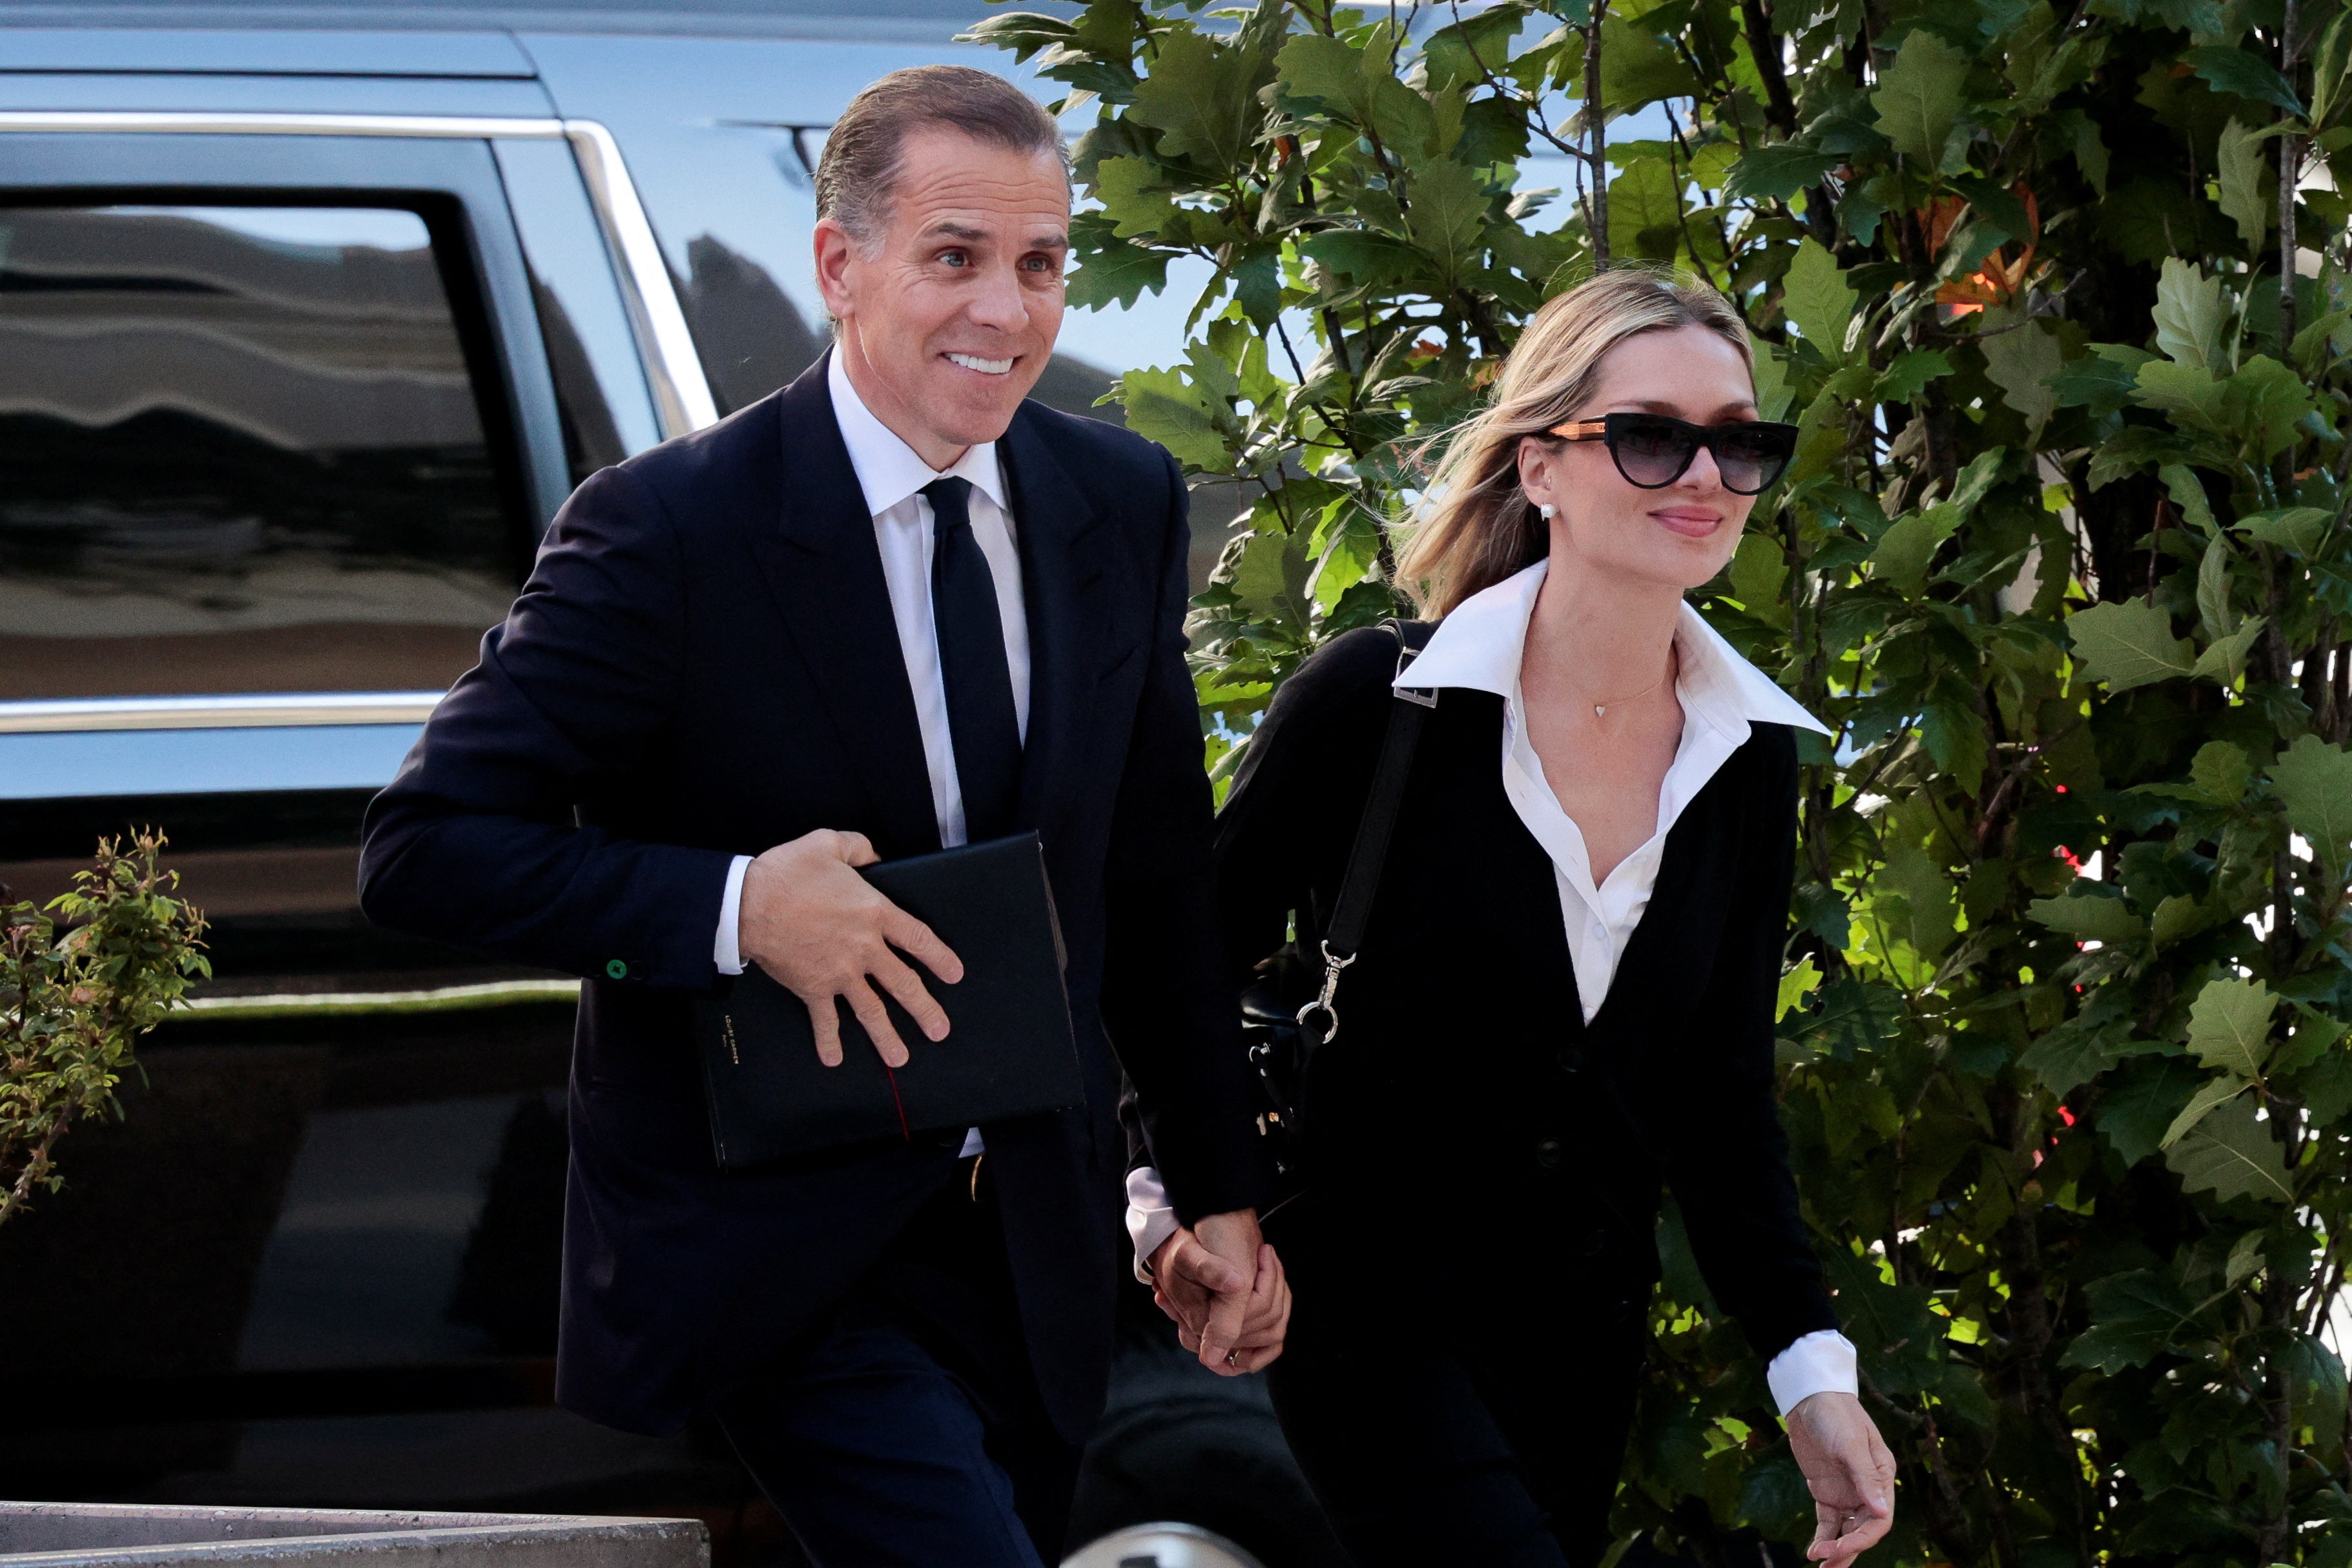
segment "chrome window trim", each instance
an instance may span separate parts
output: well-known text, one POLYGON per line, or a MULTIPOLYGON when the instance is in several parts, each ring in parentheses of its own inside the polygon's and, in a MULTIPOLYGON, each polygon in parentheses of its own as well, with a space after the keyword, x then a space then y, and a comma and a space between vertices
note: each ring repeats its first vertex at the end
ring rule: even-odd
POLYGON ((313 1018, 385 1014, 431 1013, 577 1000, 583 985, 576 977, 507 980, 418 989, 328 993, 276 993, 264 994, 209 994, 187 998, 182 1005, 197 1017, 243 1020, 291 1016, 313 1018))
POLYGON ((119 133, 322 134, 479 139, 505 136, 542 139, 562 137, 564 121, 551 118, 366 115, 319 113, 209 111, 128 111, 0 110, 0 132, 65 133, 119 133))
POLYGON ((663 255, 614 138, 601 122, 569 119, 559 123, 572 147, 611 252, 665 437, 676 437, 717 423, 716 405, 663 255))
POLYGON ((310 693, 0 701, 0 734, 414 724, 428 720, 445 692, 426 691, 310 693))
POLYGON ((569 142, 608 246, 665 437, 675 437, 717 423, 715 404, 665 259, 614 137, 596 121, 502 117, 357 115, 264 112, 0 110, 0 132, 283 134, 426 137, 461 139, 558 139, 569 142))

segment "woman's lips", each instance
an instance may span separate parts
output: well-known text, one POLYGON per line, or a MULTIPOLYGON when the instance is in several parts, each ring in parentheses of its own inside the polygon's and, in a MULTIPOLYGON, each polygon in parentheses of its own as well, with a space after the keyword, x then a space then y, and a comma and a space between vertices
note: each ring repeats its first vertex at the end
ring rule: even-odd
POLYGON ((1722 514, 1706 510, 1669 508, 1653 511, 1650 515, 1668 529, 1685 537, 1703 538, 1714 532, 1722 521, 1722 514))

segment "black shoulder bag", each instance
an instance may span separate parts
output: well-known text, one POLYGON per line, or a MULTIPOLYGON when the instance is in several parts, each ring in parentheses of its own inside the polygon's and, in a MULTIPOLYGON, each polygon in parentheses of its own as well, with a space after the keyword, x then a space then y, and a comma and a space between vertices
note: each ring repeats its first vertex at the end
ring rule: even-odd
MULTIPOLYGON (((1294 943, 1260 967, 1261 980, 1243 995, 1244 1033, 1259 1087, 1258 1127, 1267 1140, 1277 1174, 1277 1200, 1265 1211, 1268 1218, 1303 1191, 1300 1097, 1308 1059, 1339 1032, 1337 994, 1342 973, 1357 960, 1424 721, 1438 701, 1438 691, 1396 688, 1381 752, 1327 931, 1321 938, 1319 989, 1302 1005, 1293 1005, 1313 972, 1294 943)), ((1391 621, 1386 624, 1400 644, 1397 671, 1402 674, 1427 641, 1433 627, 1391 621)))

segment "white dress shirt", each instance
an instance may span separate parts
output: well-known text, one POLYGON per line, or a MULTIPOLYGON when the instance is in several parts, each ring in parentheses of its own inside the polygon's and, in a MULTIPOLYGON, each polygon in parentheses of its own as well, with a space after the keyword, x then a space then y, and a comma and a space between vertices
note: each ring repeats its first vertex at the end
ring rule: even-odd
MULTIPOLYGON (((1764 674, 1742 658, 1686 604, 1674 634, 1679 666, 1675 690, 1685 715, 1681 741, 1660 789, 1654 834, 1596 885, 1582 833, 1557 800, 1526 731, 1520 678, 1527 631, 1549 566, 1542 561, 1465 601, 1443 620, 1425 648, 1395 683, 1414 689, 1460 688, 1492 692, 1505 699, 1500 764, 1507 797, 1553 864, 1571 963, 1584 1020, 1595 1016, 1654 889, 1666 837, 1682 813, 1761 721, 1828 731, 1764 674)), ((1854 1347, 1835 1330, 1805 1335, 1781 1352, 1768 1367, 1768 1381, 1783 1415, 1813 1392, 1857 1392, 1854 1347)), ((1139 1258, 1148 1258, 1178 1226, 1156 1173, 1146 1166, 1130 1173, 1129 1226, 1139 1258)))
MULTIPOLYGON (((1019 555, 1008 500, 1009 490, 993 442, 971 447, 949 470, 935 470, 863 405, 836 351, 829 354, 827 376, 833 408, 872 521, 917 715, 941 847, 953 848, 968 842, 965 811, 955 763, 931 595, 934 514, 921 489, 942 477, 961 477, 973 487, 967 505, 971 528, 989 566, 998 601, 1017 723, 1024 742, 1030 705, 1030 651, 1019 555)), ((714 964, 722 974, 743 973, 739 933, 742 883, 751 858, 739 855, 730 866, 714 944, 714 964)), ((982 1152, 981 1133, 970 1129, 961 1153, 967 1156, 982 1152)))

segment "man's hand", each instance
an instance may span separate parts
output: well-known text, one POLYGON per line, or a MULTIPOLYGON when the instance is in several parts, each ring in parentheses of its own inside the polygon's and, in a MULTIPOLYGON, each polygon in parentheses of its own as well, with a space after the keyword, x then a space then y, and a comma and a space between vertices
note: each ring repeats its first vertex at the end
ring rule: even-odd
POLYGON ((1160 1246, 1150 1259, 1156 1304, 1178 1324, 1180 1344, 1213 1371, 1229 1376, 1261 1370, 1281 1353, 1292 1299, 1275 1249, 1263 1242, 1253 1210, 1203 1217, 1193 1229, 1179 1229, 1160 1246))
POLYGON ((876 983, 899 1002, 931 1042, 944 1038, 950 1027, 946 1014, 900 953, 918 959, 945 984, 960 983, 964 970, 960 959, 924 924, 894 905, 854 870, 879 859, 866 837, 857 833, 820 830, 771 848, 752 860, 744 877, 739 919, 739 951, 802 1000, 810 1013, 819 1058, 829 1068, 844 1061, 835 998, 845 998, 885 1063, 893 1068, 905 1066, 909 1055, 892 1026, 876 983))
POLYGON ((1836 1568, 1847 1568, 1856 1556, 1882 1540, 1891 1527, 1895 1462, 1855 1395, 1824 1391, 1805 1398, 1790 1413, 1786 1424, 1794 1455, 1817 1506, 1817 1532, 1806 1556, 1836 1568))

